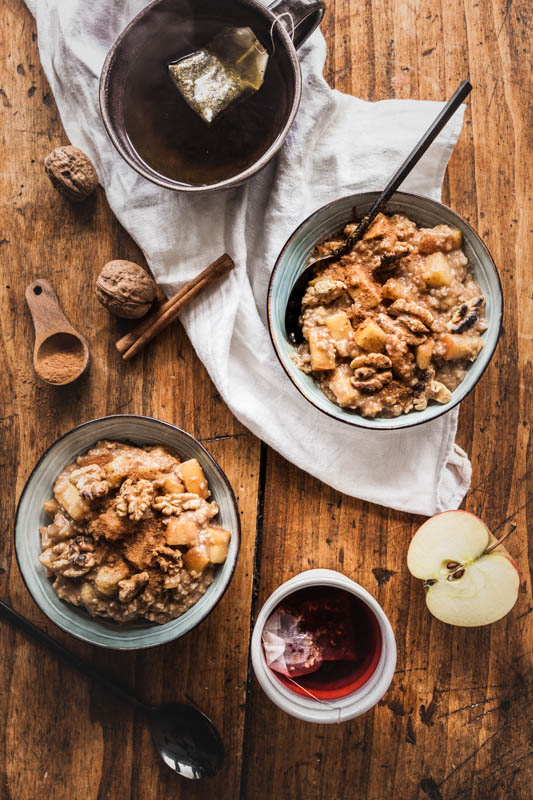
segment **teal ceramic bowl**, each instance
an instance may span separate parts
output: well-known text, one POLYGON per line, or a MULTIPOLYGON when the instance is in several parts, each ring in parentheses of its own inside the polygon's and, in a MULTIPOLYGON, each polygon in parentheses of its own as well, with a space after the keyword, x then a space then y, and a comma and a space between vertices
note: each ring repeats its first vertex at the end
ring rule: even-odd
POLYGON ((286 373, 300 393, 316 408, 341 422, 367 429, 386 430, 405 428, 424 423, 450 411, 472 390, 481 377, 493 354, 500 334, 503 311, 503 300, 500 279, 492 257, 478 234, 456 212, 435 201, 418 195, 397 192, 384 208, 385 213, 403 213, 423 227, 447 224, 459 228, 463 235, 463 249, 486 300, 487 330, 483 333, 484 346, 476 361, 470 366, 464 380, 453 392, 451 401, 447 405, 432 404, 422 411, 414 411, 395 418, 366 419, 355 411, 338 406, 326 397, 311 377, 299 370, 290 357, 296 349, 287 336, 285 325, 285 312, 292 287, 305 268, 308 257, 317 244, 340 232, 347 223, 353 221, 354 206, 359 217, 368 211, 377 197, 378 192, 368 192, 348 196, 327 204, 308 217, 294 232, 281 251, 271 276, 268 294, 268 321, 273 346, 286 373))
POLYGON ((189 434, 174 425, 152 418, 133 415, 116 415, 93 420, 76 427, 57 440, 42 456, 27 481, 19 501, 15 521, 15 550, 21 574, 33 599, 50 620, 75 637, 93 645, 119 650, 142 649, 167 643, 186 634, 203 620, 221 599, 233 575, 240 547, 240 517, 234 493, 222 469, 204 447, 189 434), (232 534, 227 561, 219 567, 213 582, 198 602, 179 617, 162 625, 147 622, 124 626, 96 617, 92 617, 85 611, 60 600, 54 592, 51 583, 38 559, 41 551, 39 528, 49 523, 50 519, 43 509, 43 503, 52 496, 52 490, 56 477, 63 468, 101 439, 121 440, 136 444, 156 445, 161 444, 168 447, 184 460, 195 457, 200 461, 211 489, 213 499, 218 503, 220 511, 217 521, 232 534))

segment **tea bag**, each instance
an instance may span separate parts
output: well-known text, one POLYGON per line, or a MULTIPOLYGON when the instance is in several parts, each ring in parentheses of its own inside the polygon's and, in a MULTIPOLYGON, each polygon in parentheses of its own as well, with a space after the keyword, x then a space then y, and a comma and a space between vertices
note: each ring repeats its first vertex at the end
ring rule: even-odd
POLYGON ((311 633, 300 630, 300 620, 291 613, 287 613, 282 609, 277 609, 268 619, 262 631, 262 642, 267 663, 270 668, 280 673, 292 678, 312 673, 318 670, 322 664, 319 649, 311 633))
POLYGON ((223 30, 204 48, 168 65, 169 75, 187 103, 207 124, 211 124, 221 112, 225 111, 231 104, 244 99, 254 93, 262 86, 269 56, 250 27, 228 28, 223 30))
POLYGON ((325 661, 357 661, 357 653, 349 597, 343 592, 332 590, 323 592, 316 599, 290 600, 277 608, 267 620, 262 633, 262 642, 266 660, 270 668, 292 678, 316 672, 325 661))

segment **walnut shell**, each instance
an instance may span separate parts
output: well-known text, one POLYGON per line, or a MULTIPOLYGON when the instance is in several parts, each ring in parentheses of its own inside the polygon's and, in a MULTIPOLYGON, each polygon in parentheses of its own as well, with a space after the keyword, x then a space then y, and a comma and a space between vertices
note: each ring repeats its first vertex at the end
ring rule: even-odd
POLYGON ((78 148, 71 145, 58 147, 47 156, 44 161, 45 170, 55 189, 62 193, 69 201, 76 203, 81 202, 94 192, 98 185, 98 178, 95 170, 89 158, 78 148))
POLYGON ((117 316, 125 318, 138 318, 147 313, 155 297, 157 290, 156 284, 149 274, 140 266, 132 262, 124 260, 113 260, 105 264, 97 280, 95 290, 98 299, 104 307, 117 316))

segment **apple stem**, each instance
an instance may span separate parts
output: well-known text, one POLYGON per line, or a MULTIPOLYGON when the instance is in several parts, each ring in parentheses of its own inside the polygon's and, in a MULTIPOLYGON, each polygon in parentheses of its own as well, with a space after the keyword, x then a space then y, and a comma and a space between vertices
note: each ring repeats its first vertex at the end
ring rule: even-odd
POLYGON ((500 539, 495 542, 486 549, 483 554, 484 555, 491 553, 493 551, 499 546, 513 533, 517 526, 516 522, 511 524, 509 531, 500 539))

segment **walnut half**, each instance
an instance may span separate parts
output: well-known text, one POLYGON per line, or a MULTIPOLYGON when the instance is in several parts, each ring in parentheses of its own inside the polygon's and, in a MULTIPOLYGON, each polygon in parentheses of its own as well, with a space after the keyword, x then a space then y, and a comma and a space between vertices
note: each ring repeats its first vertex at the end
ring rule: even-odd
POLYGON ((352 361, 350 366, 355 369, 354 377, 351 380, 351 384, 358 390, 369 394, 380 390, 385 386, 392 381, 392 371, 391 373, 392 362, 390 358, 384 354, 370 353, 370 354, 358 356, 352 361))
POLYGON ((182 493, 173 493, 157 496, 153 502, 153 508, 160 511, 164 516, 179 515, 183 511, 198 509, 202 505, 202 500, 197 494, 193 493, 184 492, 182 493))
POLYGON ((117 516, 122 517, 128 516, 133 521, 139 521, 150 506, 154 493, 154 489, 151 482, 145 479, 140 479, 135 481, 131 479, 127 479, 122 484, 115 505, 117 516))
POLYGON ((100 466, 96 464, 91 464, 75 470, 69 475, 69 481, 77 488, 80 493, 81 497, 85 500, 91 501, 106 494, 109 490, 110 486, 109 482, 106 480, 104 472, 100 466))

